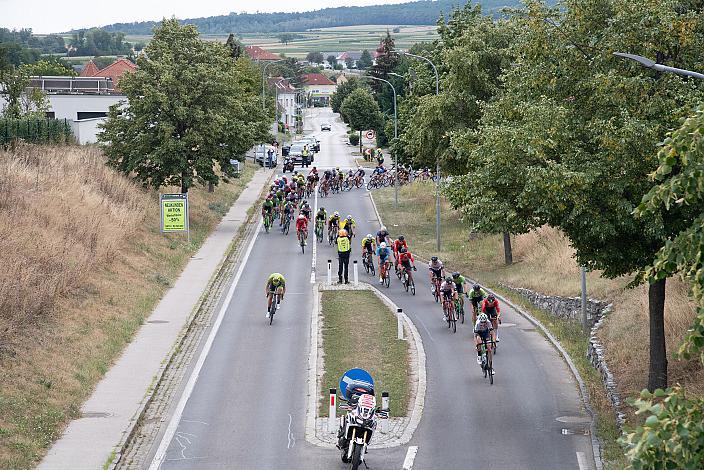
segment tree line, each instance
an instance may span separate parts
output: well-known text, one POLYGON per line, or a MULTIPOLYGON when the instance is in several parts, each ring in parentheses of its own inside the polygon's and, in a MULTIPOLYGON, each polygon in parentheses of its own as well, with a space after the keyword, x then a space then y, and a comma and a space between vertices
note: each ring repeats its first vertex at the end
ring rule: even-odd
MULTIPOLYGON (((468 4, 467 0, 446 0, 428 1, 422 0, 402 4, 348 7, 324 8, 316 11, 288 13, 232 13, 225 15, 201 18, 185 19, 183 23, 195 25, 202 34, 224 34, 234 31, 238 33, 277 32, 287 32, 304 31, 310 29, 357 25, 401 24, 406 25, 433 25, 441 11, 447 12, 458 5, 468 4)), ((108 31, 132 34, 151 34, 152 30, 158 23, 151 21, 123 23, 114 24, 103 27, 108 31)), ((519 0, 482 0, 478 2, 482 4, 486 12, 497 13, 501 8, 519 6, 519 0)))
MULTIPOLYGON (((435 95, 435 76, 428 64, 389 52, 382 61, 403 80, 376 68, 371 73, 392 81, 399 92, 399 138, 390 140, 391 149, 401 162, 431 168, 439 161, 441 174, 454 176, 443 191, 474 229, 490 233, 521 234, 547 223, 567 234, 579 264, 610 278, 631 275, 634 285, 647 282, 650 354, 647 388, 636 407, 648 420, 628 431, 622 439, 634 468, 698 467, 704 459, 703 401, 687 396, 681 388, 669 389, 664 324, 665 285, 668 278, 678 274, 690 282, 699 313, 677 355, 704 355, 704 183, 701 139, 704 123, 704 110, 696 110, 704 95, 704 82, 654 71, 612 55, 618 51, 643 55, 670 66, 698 70, 704 38, 704 4, 697 1, 564 0, 557 9, 539 0, 531 0, 499 20, 482 16, 480 7, 465 5, 438 22, 440 40, 416 46, 412 52, 430 58, 438 68, 440 93, 435 95)), ((387 119, 381 130, 390 136, 389 88, 375 83, 375 97, 387 119)))

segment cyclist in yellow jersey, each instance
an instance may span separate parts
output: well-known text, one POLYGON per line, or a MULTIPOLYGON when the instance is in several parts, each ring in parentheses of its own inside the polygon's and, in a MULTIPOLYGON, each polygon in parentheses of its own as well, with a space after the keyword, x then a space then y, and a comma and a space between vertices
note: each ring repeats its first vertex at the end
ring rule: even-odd
MULTIPOLYGON (((276 291, 280 296, 279 302, 283 300, 286 289, 285 286, 286 281, 283 275, 279 273, 272 273, 267 280, 265 290, 268 300, 266 317, 269 318, 269 313, 273 299, 273 295, 276 291)), ((277 304, 277 309, 279 308, 279 304, 277 304)))
POLYGON ((356 223, 354 219, 353 219, 351 215, 348 215, 345 219, 340 221, 340 226, 339 224, 340 229, 344 229, 347 230, 349 237, 354 237, 355 235, 354 230, 356 227, 356 223))

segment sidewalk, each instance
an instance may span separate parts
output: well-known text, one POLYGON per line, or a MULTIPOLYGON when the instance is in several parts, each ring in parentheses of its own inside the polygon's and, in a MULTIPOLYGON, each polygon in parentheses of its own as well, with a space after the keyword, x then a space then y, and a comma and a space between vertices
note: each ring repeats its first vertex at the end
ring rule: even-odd
POLYGON ((92 395, 82 406, 82 417, 71 422, 61 437, 52 447, 38 468, 48 470, 94 470, 103 468, 134 423, 146 399, 147 392, 166 360, 168 355, 213 275, 222 261, 230 244, 247 217, 247 211, 258 199, 264 185, 272 174, 272 170, 258 170, 230 209, 228 213, 189 262, 173 286, 165 295, 122 355, 99 383, 92 395))

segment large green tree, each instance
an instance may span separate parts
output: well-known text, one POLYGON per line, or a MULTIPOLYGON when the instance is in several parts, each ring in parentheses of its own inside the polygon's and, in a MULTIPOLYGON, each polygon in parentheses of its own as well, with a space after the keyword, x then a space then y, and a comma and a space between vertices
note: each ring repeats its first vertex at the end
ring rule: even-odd
POLYGON ((355 88, 344 100, 341 107, 341 114, 345 117, 345 121, 349 124, 352 129, 360 132, 360 153, 362 150, 362 145, 361 132, 370 129, 378 130, 383 123, 382 115, 376 102, 371 94, 368 90, 361 88, 355 88))
POLYGON ((152 40, 138 60, 136 72, 124 76, 120 82, 121 89, 129 99, 129 105, 112 107, 99 139, 108 157, 109 163, 126 174, 134 174, 144 185, 156 188, 166 185, 179 185, 185 194, 195 182, 217 184, 220 179, 217 168, 227 177, 233 174, 230 159, 243 159, 246 151, 268 136, 268 122, 259 100, 260 80, 258 72, 247 59, 232 60, 230 49, 221 44, 201 40, 194 25, 181 26, 176 19, 164 20, 156 30, 152 40))
MULTIPOLYGON (((341 108, 344 101, 351 92, 361 87, 367 87, 367 84, 358 78, 351 76, 344 82, 337 86, 335 93, 331 96, 331 107, 333 112, 341 113, 341 108)), ((345 120, 345 116, 342 114, 343 120, 345 120)))

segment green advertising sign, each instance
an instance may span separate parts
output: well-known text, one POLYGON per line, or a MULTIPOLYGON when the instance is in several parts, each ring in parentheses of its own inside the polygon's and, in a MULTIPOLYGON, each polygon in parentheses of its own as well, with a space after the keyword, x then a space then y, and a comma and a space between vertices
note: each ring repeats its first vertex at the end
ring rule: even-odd
POLYGON ((188 231, 189 227, 188 208, 188 194, 160 194, 161 218, 161 232, 179 232, 188 231))

